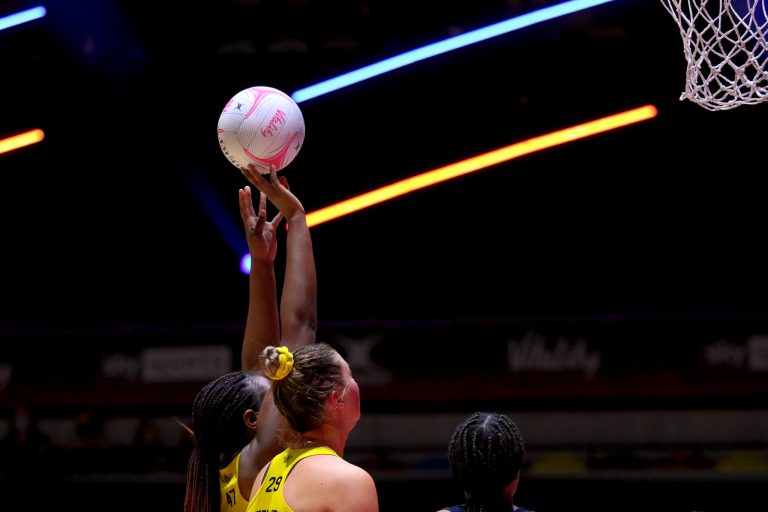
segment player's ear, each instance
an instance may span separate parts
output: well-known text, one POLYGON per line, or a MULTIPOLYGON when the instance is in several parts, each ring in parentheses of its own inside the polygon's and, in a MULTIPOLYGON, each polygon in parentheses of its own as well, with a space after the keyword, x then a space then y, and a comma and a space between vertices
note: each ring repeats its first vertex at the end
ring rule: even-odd
POLYGON ((256 427, 256 423, 258 418, 258 412, 251 409, 247 409, 243 414, 243 418, 244 422, 248 428, 253 429, 256 427))

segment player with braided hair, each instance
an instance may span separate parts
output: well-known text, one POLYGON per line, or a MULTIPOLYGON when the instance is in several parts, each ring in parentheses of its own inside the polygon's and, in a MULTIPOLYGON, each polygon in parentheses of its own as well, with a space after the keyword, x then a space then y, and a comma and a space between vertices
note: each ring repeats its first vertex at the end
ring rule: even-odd
POLYGON ((454 479, 462 486, 466 500, 463 504, 442 508, 439 512, 530 512, 513 504, 513 496, 517 490, 524 453, 524 443, 522 435, 516 423, 504 414, 477 412, 471 415, 456 428, 449 443, 448 456, 454 479))
POLYGON ((259 189, 259 211, 255 212, 250 187, 246 186, 239 191, 240 210, 251 257, 251 269, 249 279, 249 303, 241 356, 241 371, 226 374, 206 384, 197 395, 193 404, 191 433, 195 442, 187 468, 184 512, 244 512, 259 469, 282 449, 278 437, 279 428, 284 421, 279 414, 268 391, 269 383, 262 373, 259 358, 264 347, 281 343, 293 348, 314 344, 316 334, 316 273, 311 239, 302 204, 290 190, 284 177, 277 178, 275 168, 271 169, 269 180, 265 179, 254 167, 241 169, 244 176, 259 189), (276 230, 284 217, 288 223, 285 273, 279 309, 274 264, 277 251, 276 230), (266 220, 267 198, 279 210, 271 222, 266 220))

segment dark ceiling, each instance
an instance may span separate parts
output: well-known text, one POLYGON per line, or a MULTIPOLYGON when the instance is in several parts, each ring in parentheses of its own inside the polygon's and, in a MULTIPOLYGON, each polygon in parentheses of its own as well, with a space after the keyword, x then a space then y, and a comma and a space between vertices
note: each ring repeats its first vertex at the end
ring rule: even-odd
MULTIPOLYGON (((713 113, 678 99, 684 86, 685 62, 676 25, 657 0, 618 0, 439 56, 301 104, 307 128, 305 146, 284 173, 309 212, 396 180, 550 131, 650 103, 660 110, 656 119, 535 154, 417 192, 312 228, 318 268, 320 319, 425 318, 471 316, 733 314, 761 313, 768 304, 765 237, 764 105, 713 113)), ((40 127, 47 133, 42 144, 1 155, 0 217, 3 228, 3 325, 24 325, 236 322, 245 318, 248 279, 238 271, 239 255, 228 242, 241 236, 236 193, 245 180, 221 153, 214 131, 220 110, 234 93, 252 85, 269 85, 288 92, 430 42, 555 2, 472 1, 449 9, 444 2, 370 1, 366 2, 268 1, 153 2, 77 0, 49 2, 46 18, 0 33, 2 80, 0 136, 40 127), (285 49, 299 41, 304 51, 285 49)), ((34 4, 2 1, 7 13, 34 4)))

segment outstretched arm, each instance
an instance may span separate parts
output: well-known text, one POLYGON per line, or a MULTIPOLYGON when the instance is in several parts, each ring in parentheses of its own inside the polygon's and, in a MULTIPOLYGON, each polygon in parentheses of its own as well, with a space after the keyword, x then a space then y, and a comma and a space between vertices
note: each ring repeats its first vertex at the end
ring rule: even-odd
MULTIPOLYGON (((311 240, 303 206, 296 196, 291 192, 284 177, 278 178, 274 169, 270 169, 270 180, 265 179, 254 166, 241 169, 244 176, 259 189, 261 198, 268 198, 278 209, 281 216, 266 225, 271 229, 270 234, 274 238, 274 231, 282 217, 288 221, 288 229, 286 243, 286 268, 278 321, 271 313, 268 318, 270 322, 278 326, 279 344, 286 345, 293 350, 299 346, 314 343, 317 321, 316 300, 316 273, 311 240)), ((257 471, 283 448, 278 443, 280 417, 269 393, 265 398, 258 416, 256 436, 249 446, 246 457, 241 457, 241 477, 244 465, 253 460, 257 471)), ((252 295, 249 319, 257 320, 264 317, 263 312, 252 308, 256 303, 252 295)), ((276 307, 276 293, 270 297, 270 307, 276 307)), ((260 206, 260 216, 265 217, 265 213, 265 203, 260 206)), ((272 254, 269 267, 273 270, 274 254, 272 254)), ((261 298, 266 298, 266 292, 260 292, 261 298)), ((270 275, 274 286, 274 270, 270 275)), ((261 336, 268 329, 261 328, 261 336)), ((257 343, 251 343, 251 347, 256 347, 257 343)), ((244 361, 246 351, 244 342, 244 361)), ((267 247, 261 244, 259 248, 267 247)))
POLYGON ((275 169, 271 169, 269 182, 254 168, 245 168, 242 172, 282 213, 288 224, 286 243, 286 267, 280 305, 281 344, 287 345, 292 350, 301 346, 314 343, 317 329, 317 281, 312 242, 306 219, 304 207, 297 197, 290 191, 285 176, 278 179, 275 169))
POLYGON ((251 266, 249 278, 249 302, 241 356, 241 370, 246 371, 259 367, 259 356, 266 345, 274 345, 280 341, 280 332, 274 262, 277 250, 275 231, 284 216, 279 212, 271 222, 266 220, 266 196, 262 191, 259 195, 259 211, 255 211, 250 187, 246 186, 239 190, 239 199, 240 211, 251 258, 251 266))

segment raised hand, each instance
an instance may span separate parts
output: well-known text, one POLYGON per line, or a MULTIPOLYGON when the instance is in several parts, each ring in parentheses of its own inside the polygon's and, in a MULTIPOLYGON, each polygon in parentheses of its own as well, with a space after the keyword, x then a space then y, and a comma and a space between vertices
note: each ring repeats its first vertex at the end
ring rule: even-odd
POLYGON ((242 174, 262 193, 266 195, 269 199, 290 222, 297 214, 303 217, 305 212, 302 204, 298 198, 291 192, 286 178, 282 176, 278 178, 276 171, 273 165, 270 166, 270 179, 268 180, 258 171, 254 165, 250 165, 241 169, 242 174))
POLYGON ((264 192, 259 193, 259 209, 257 214, 254 208, 251 189, 247 185, 239 191, 239 199, 240 213, 243 223, 251 257, 252 264, 261 261, 272 264, 275 259, 277 250, 276 231, 284 216, 282 212, 278 212, 271 221, 266 221, 266 196, 264 192))

